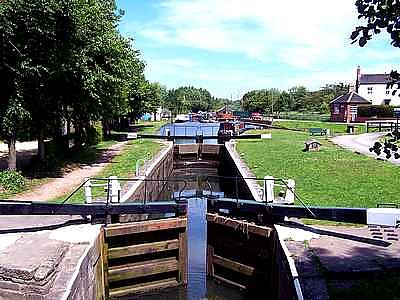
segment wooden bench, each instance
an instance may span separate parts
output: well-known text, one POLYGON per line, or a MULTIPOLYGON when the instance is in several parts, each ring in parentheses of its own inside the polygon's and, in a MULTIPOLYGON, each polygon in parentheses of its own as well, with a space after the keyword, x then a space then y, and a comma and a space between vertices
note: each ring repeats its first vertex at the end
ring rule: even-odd
POLYGON ((309 133, 312 135, 327 135, 327 129, 323 128, 309 128, 309 133))

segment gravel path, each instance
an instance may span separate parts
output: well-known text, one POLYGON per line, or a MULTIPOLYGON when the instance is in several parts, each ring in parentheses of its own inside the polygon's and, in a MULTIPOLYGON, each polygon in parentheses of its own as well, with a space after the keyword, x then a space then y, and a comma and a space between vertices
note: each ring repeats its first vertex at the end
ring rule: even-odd
POLYGON ((55 178, 44 184, 39 186, 28 192, 22 193, 12 197, 13 200, 46 201, 53 199, 66 194, 81 184, 84 178, 93 176, 99 173, 106 165, 110 163, 111 159, 120 153, 124 145, 126 145, 127 141, 119 142, 106 149, 96 161, 95 163, 87 165, 81 165, 75 169, 59 178, 55 178))
MULTIPOLYGON (((347 135, 337 136, 330 139, 335 144, 343 148, 358 152, 377 159, 377 156, 369 151, 369 148, 373 146, 375 142, 379 140, 383 136, 388 132, 375 132, 373 133, 368 133, 356 135, 347 135)), ((400 161, 393 158, 386 159, 383 153, 379 157, 380 159, 385 160, 397 165, 400 165, 400 161)))

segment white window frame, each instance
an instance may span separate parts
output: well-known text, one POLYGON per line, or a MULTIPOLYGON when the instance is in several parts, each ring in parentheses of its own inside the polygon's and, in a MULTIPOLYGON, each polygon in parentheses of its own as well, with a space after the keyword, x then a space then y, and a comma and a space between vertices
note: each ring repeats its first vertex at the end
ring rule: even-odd
POLYGON ((335 114, 339 114, 340 112, 340 105, 338 104, 334 104, 333 107, 333 113, 335 114))

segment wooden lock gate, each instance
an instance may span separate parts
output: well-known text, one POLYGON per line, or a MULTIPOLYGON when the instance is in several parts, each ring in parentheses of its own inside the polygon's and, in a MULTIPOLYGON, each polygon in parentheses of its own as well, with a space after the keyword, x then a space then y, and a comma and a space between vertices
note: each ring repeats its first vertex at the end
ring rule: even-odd
POLYGON ((187 239, 186 235, 187 221, 186 217, 173 218, 125 223, 113 224, 107 225, 104 229, 105 240, 104 247, 104 252, 106 257, 104 261, 105 289, 106 299, 113 299, 131 294, 137 294, 187 284, 187 239))
POLYGON ((272 268, 272 261, 271 240, 273 229, 268 227, 255 225, 246 221, 237 220, 211 213, 207 213, 207 275, 217 280, 237 287, 245 291, 246 295, 250 297, 259 295, 265 293, 271 280, 270 276, 272 268))

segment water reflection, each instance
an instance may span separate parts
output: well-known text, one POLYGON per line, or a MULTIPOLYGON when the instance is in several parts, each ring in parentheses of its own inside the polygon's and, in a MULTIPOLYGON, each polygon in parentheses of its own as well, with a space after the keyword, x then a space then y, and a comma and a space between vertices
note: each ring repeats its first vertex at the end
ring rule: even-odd
MULTIPOLYGON (((220 284, 211 279, 207 278, 206 273, 206 258, 207 236, 207 225, 205 216, 207 203, 204 198, 191 198, 188 202, 188 284, 186 288, 171 289, 159 294, 148 295, 129 299, 168 300, 176 299, 183 300, 188 300, 211 299, 215 300, 224 299, 234 300, 244 299, 242 292, 235 288, 222 284, 220 284)), ((184 196, 188 197, 193 194, 193 191, 183 192, 184 196)))
MULTIPOLYGON (((207 225, 205 216, 207 209, 207 202, 205 196, 210 194, 210 191, 205 184, 197 180, 197 175, 208 176, 216 178, 217 170, 212 168, 206 169, 194 169, 187 168, 174 170, 169 177, 176 179, 181 178, 187 181, 184 185, 182 182, 173 182, 162 194, 162 199, 175 198, 180 196, 188 199, 188 262, 188 284, 186 288, 171 289, 158 294, 147 295, 138 297, 141 299, 158 300, 168 300, 177 299, 181 300, 218 299, 227 299, 231 300, 244 299, 242 292, 233 287, 218 283, 207 277, 206 272, 207 225)), ((225 196, 220 187, 219 181, 216 179, 210 182, 213 196, 221 197, 225 196)), ((133 300, 138 298, 129 298, 133 300)))
MULTIPOLYGON (((212 300, 227 299, 231 300, 244 299, 243 293, 237 289, 233 287, 218 283, 207 277, 206 272, 207 226, 205 214, 207 209, 207 203, 205 197, 211 193, 215 196, 223 197, 224 193, 221 190, 220 182, 217 180, 211 180, 208 182, 199 181, 197 176, 215 178, 218 173, 217 169, 209 168, 201 169, 186 168, 174 170, 169 178, 176 180, 182 177, 182 181, 172 181, 167 183, 159 195, 159 199, 169 199, 183 197, 188 198, 188 284, 186 288, 171 289, 158 294, 144 295, 128 298, 132 299, 167 300, 177 299, 182 300, 191 300, 208 299, 212 300)), ((170 135, 181 136, 194 136, 200 132, 205 136, 217 136, 219 128, 219 123, 205 123, 188 122, 164 125, 160 130, 160 134, 165 135, 169 129, 170 135)), ((189 143, 195 143, 195 139, 191 140, 183 139, 178 139, 174 142, 178 144, 189 143)), ((204 140, 204 143, 217 143, 217 140, 204 140)))
MULTIPOLYGON (((211 123, 189 122, 183 123, 176 123, 164 125, 160 130, 160 135, 167 135, 167 131, 169 130, 171 136, 196 136, 197 134, 201 134, 204 136, 217 136, 219 128, 219 123, 211 123)), ((176 139, 175 142, 177 144, 191 144, 196 143, 195 137, 192 139, 176 139)), ((216 144, 218 139, 212 139, 210 140, 204 140, 204 143, 209 144, 216 144)))

